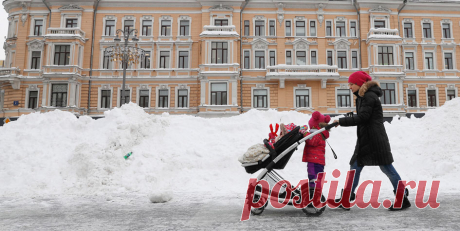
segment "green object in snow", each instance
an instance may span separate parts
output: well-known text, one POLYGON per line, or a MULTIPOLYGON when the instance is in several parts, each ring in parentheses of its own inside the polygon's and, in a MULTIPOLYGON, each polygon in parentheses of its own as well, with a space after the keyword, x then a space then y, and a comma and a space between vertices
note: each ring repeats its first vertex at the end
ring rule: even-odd
POLYGON ((132 155, 132 152, 129 153, 124 156, 124 159, 126 159, 132 155))

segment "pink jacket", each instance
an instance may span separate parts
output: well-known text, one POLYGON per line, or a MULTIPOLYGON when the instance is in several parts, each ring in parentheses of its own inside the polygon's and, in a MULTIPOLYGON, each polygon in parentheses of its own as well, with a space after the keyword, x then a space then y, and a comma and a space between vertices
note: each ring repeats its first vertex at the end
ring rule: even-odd
MULTIPOLYGON (((323 136, 324 134, 325 140, 321 134, 316 134, 313 138, 305 141, 306 142, 305 144, 302 161, 304 162, 317 163, 323 165, 325 165, 325 151, 326 143, 325 139, 329 139, 329 132, 326 130, 322 132, 323 136)), ((305 136, 309 136, 312 132, 308 132, 305 136)))

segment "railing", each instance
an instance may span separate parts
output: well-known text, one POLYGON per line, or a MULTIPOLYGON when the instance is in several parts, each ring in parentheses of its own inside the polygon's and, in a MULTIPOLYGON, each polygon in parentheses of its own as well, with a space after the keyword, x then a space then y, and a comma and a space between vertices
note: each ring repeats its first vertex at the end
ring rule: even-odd
POLYGON ((367 37, 380 37, 378 36, 385 37, 391 37, 398 36, 399 38, 399 31, 396 29, 378 28, 379 29, 371 28, 369 32, 368 33, 367 37))
POLYGON ((18 75, 19 75, 20 71, 20 69, 18 68, 0 68, 0 76, 18 75))
POLYGON ((204 30, 207 31, 225 31, 230 32, 235 31, 235 27, 234 25, 226 26, 216 26, 206 25, 205 27, 204 25, 204 30))
POLYGON ((279 73, 294 73, 305 74, 309 73, 314 74, 322 73, 329 74, 338 74, 338 68, 336 65, 330 66, 332 65, 278 65, 274 66, 269 66, 266 68, 267 72, 267 75, 271 75, 279 73))
POLYGON ((81 75, 82 70, 80 67, 72 65, 45 65, 47 66, 43 66, 44 70, 44 74, 67 74, 76 74, 81 75))
POLYGON ((402 73, 404 70, 404 66, 400 65, 374 65, 369 67, 369 72, 372 73, 402 73))
POLYGON ((79 36, 83 38, 85 38, 85 32, 78 28, 48 28, 48 35, 75 35, 79 36))

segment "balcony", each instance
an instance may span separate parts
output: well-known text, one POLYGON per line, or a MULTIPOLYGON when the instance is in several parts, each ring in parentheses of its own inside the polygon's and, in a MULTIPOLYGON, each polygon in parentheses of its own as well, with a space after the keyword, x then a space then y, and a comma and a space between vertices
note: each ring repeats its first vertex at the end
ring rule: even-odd
POLYGON ((46 77, 74 77, 76 76, 81 77, 82 71, 80 67, 72 65, 46 65, 48 66, 43 66, 44 71, 43 72, 43 76, 46 77))
POLYGON ((378 28, 379 29, 371 28, 367 35, 367 43, 371 40, 400 40, 402 39, 399 34, 399 31, 396 29, 378 28))
POLYGON ((85 32, 83 31, 79 28, 48 28, 47 34, 44 36, 48 38, 65 39, 71 39, 78 38, 83 41, 87 40, 85 38, 85 32))
POLYGON ((226 26, 216 26, 206 25, 205 27, 204 25, 204 30, 200 35, 200 37, 237 37, 240 35, 235 31, 235 27, 234 25, 226 26))
POLYGON ((14 77, 19 75, 20 73, 20 69, 18 68, 0 68, 0 77, 14 77))
POLYGON ((396 76, 400 76, 404 75, 405 76, 404 70, 404 66, 402 65, 373 65, 369 67, 369 72, 372 74, 377 75, 381 75, 385 77, 396 76))
POLYGON ((338 68, 336 65, 330 66, 332 65, 277 65, 275 66, 269 66, 266 68, 267 72, 266 76, 276 76, 280 75, 287 76, 304 76, 308 75, 315 76, 321 75, 330 76, 339 76, 338 72, 338 68))

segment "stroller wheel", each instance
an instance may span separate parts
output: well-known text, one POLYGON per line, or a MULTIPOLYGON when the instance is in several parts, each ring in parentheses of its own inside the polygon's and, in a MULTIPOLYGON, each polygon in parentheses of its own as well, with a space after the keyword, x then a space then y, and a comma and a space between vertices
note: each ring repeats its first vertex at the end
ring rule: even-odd
MULTIPOLYGON (((263 213, 264 209, 268 206, 268 201, 267 201, 264 206, 263 206, 259 208, 252 208, 251 210, 251 214, 255 215, 259 215, 263 213)), ((258 201, 259 201, 260 197, 259 195, 255 194, 253 200, 254 203, 258 201)), ((257 184, 255 191, 259 193, 261 193, 261 191, 262 191, 260 186, 258 185, 257 184)))
MULTIPOLYGON (((315 207, 311 204, 308 205, 308 206, 302 209, 302 210, 306 215, 310 217, 319 216, 325 211, 326 206, 325 206, 321 208, 317 208, 315 207)), ((321 201, 324 202, 326 201, 326 199, 322 194, 321 201)))

